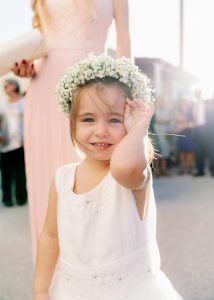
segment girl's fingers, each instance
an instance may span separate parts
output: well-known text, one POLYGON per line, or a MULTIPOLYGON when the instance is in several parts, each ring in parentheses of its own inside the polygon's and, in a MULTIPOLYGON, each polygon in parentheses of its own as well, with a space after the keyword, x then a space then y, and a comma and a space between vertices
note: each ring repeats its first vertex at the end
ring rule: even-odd
POLYGON ((152 103, 149 107, 147 113, 148 118, 150 121, 154 113, 154 109, 155 109, 154 103, 152 103))
POLYGON ((126 99, 126 104, 131 106, 133 103, 132 104, 133 101, 127 98, 126 99))
POLYGON ((155 107, 154 102, 150 102, 149 106, 147 110, 148 113, 153 114, 154 113, 155 107))
POLYGON ((155 106, 153 101, 149 102, 151 103, 146 103, 140 99, 135 99, 131 100, 127 98, 126 100, 126 104, 129 108, 129 110, 130 112, 139 111, 147 113, 150 116, 152 116, 154 112, 155 106))
POLYGON ((146 104, 143 100, 134 98, 135 99, 131 100, 127 99, 127 103, 131 106, 136 107, 145 107, 146 104))
POLYGON ((130 112, 131 110, 129 105, 127 104, 126 103, 125 110, 125 114, 130 114, 130 112))
POLYGON ((128 99, 127 104, 131 109, 131 110, 135 111, 133 110, 137 110, 141 109, 141 107, 138 103, 133 100, 129 100, 128 99))

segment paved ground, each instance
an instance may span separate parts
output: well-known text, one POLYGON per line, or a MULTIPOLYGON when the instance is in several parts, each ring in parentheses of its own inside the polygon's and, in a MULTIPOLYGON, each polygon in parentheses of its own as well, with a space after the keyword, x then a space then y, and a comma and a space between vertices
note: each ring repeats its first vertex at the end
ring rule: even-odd
POLYGON ((162 268, 170 278, 174 285, 179 291, 185 300, 214 300, 214 205, 214 178, 207 177, 201 178, 193 178, 186 176, 184 177, 174 177, 167 179, 160 179, 155 181, 155 189, 158 208, 158 222, 157 233, 162 260, 162 268))
MULTIPOLYGON (((156 179, 154 183, 158 209, 158 226, 157 233, 162 260, 162 268, 182 295, 185 300, 214 300, 214 219, 214 178, 207 177, 194 179, 187 176, 182 177, 172 176, 174 177, 156 179)), ((30 244, 30 237, 27 206, 23 207, 4 208, 0 205, 0 300, 31 300, 32 266, 30 244)))

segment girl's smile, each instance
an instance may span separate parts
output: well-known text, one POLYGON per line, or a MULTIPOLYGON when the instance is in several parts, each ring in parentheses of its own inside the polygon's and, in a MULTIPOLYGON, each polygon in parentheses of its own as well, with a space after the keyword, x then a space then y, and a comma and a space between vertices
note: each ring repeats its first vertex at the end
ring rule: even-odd
POLYGON ((103 142, 95 142, 97 143, 92 143, 92 144, 95 148, 96 149, 99 151, 102 151, 109 150, 112 145, 112 144, 107 143, 103 142))
POLYGON ((115 147, 122 139, 126 134, 125 128, 123 122, 125 107, 125 98, 118 87, 104 87, 103 97, 98 97, 95 85, 82 90, 78 103, 78 114, 77 118, 75 139, 80 149, 85 153, 86 157, 93 158, 99 160, 110 160, 112 154, 115 147))

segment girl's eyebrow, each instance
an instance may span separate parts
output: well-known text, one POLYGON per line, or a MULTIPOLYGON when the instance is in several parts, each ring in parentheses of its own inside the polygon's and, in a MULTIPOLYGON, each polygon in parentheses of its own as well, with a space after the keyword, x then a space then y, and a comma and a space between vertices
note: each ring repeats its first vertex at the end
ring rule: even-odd
MULTIPOLYGON (((88 112, 84 112, 86 113, 79 114, 78 117, 80 118, 88 116, 95 116, 96 114, 88 112)), ((112 116, 117 116, 123 118, 123 114, 116 112, 110 112, 105 115, 112 116)))
POLYGON ((85 113, 79 114, 78 117, 83 117, 88 116, 91 115, 89 116, 94 116, 95 114, 87 112, 85 113))
POLYGON ((106 115, 113 116, 117 116, 123 118, 123 114, 122 114, 118 112, 110 112, 106 115))

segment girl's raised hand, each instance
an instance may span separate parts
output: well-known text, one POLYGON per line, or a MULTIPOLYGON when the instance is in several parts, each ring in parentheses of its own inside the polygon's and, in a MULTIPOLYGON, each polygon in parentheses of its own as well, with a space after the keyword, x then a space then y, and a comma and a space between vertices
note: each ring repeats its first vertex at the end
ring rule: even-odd
POLYGON ((16 62, 13 67, 12 70, 16 76, 28 78, 32 78, 36 75, 36 71, 33 63, 29 61, 25 60, 20 61, 22 62, 16 62))
POLYGON ((124 118, 124 125, 127 132, 127 133, 135 128, 137 128, 148 129, 150 121, 154 112, 154 102, 150 102, 150 104, 148 104, 143 101, 139 99, 134 99, 132 100, 126 99, 126 104, 124 118))

